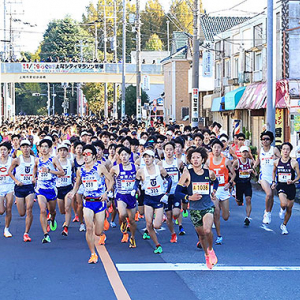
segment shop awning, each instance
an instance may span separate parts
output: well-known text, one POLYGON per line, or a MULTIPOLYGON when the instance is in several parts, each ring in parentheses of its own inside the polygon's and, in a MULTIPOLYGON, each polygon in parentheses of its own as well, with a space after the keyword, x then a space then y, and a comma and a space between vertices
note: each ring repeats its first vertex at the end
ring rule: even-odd
POLYGON ((213 99, 213 100, 211 108, 212 113, 213 112, 224 111, 223 107, 222 109, 222 103, 224 106, 225 101, 225 97, 220 97, 213 99))
MULTIPOLYGON (((252 110, 266 108, 267 104, 267 83, 257 83, 256 84, 252 84, 246 87, 245 91, 235 109, 250 109, 252 110)), ((289 91, 288 82, 287 80, 281 80, 276 82, 276 108, 285 108, 289 107, 290 103, 289 91)))
POLYGON ((246 88, 247 87, 240 87, 236 89, 227 93, 225 96, 225 110, 234 110, 239 102, 246 88))
POLYGON ((203 97, 203 109, 211 109, 212 104, 213 100, 214 99, 218 97, 220 95, 218 94, 209 94, 211 95, 207 95, 203 97))

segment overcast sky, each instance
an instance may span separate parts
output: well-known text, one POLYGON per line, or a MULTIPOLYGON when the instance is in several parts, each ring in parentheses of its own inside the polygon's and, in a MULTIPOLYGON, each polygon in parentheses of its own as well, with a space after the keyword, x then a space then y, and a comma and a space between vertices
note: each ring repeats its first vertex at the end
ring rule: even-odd
MULTIPOLYGON (((28 51, 35 52, 41 40, 48 23, 53 19, 59 19, 64 18, 67 14, 76 20, 81 21, 82 15, 85 11, 85 7, 91 2, 96 3, 96 0, 29 0, 22 0, 22 4, 16 4, 12 5, 12 13, 16 12, 13 18, 20 19, 24 22, 28 22, 33 25, 36 24, 36 27, 31 27, 27 25, 22 26, 20 37, 17 42, 21 47, 23 51, 28 51)), ((242 15, 253 16, 257 13, 261 12, 267 5, 267 0, 203 0, 203 6, 207 13, 215 16, 218 15, 242 15)), ((172 0, 160 0, 160 1, 167 12, 172 0)), ((0 0, 2 7, 0 7, 1 15, 0 20, 3 20, 3 0, 0 0)), ((1 40, 3 37, 3 21, 1 21, 0 26, 1 40)), ((145 4, 147 0, 141 0, 142 8, 145 4)), ((10 4, 6 4, 8 13, 10 9, 10 4)), ((1 45, 1 52, 3 48, 3 45, 1 45)), ((11 0, 6 2, 15 2, 11 0)), ((9 39, 8 35, 6 38, 9 39)))

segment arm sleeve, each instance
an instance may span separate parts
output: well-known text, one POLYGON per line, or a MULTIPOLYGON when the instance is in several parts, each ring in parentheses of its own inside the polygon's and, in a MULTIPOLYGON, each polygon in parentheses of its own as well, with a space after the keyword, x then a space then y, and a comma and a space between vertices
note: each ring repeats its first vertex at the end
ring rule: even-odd
POLYGON ((213 186, 213 189, 216 190, 217 190, 219 185, 219 180, 217 178, 212 182, 213 186))
POLYGON ((140 180, 136 179, 134 185, 133 189, 137 191, 140 183, 140 180))
POLYGON ((168 175, 164 178, 166 179, 168 184, 166 193, 169 194, 172 186, 172 181, 170 176, 168 175))
POLYGON ((183 186, 178 184, 175 191, 175 199, 180 201, 180 200, 185 198, 187 195, 183 193, 183 186))

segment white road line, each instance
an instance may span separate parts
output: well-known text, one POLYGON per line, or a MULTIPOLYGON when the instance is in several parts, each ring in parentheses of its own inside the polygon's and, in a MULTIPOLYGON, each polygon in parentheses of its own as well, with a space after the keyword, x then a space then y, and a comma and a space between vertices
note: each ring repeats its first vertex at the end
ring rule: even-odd
POLYGON ((211 270, 209 270, 205 264, 189 263, 176 263, 178 264, 170 263, 135 263, 131 264, 115 264, 119 272, 128 272, 161 271, 300 271, 300 266, 235 266, 217 265, 211 270))

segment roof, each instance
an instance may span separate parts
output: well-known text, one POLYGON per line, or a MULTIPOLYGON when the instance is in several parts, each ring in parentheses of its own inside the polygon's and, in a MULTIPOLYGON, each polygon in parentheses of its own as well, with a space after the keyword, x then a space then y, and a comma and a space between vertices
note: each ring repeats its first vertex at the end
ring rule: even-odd
POLYGON ((202 28, 203 36, 205 40, 212 41, 214 40, 214 36, 229 29, 246 21, 250 19, 250 17, 226 17, 228 16, 213 17, 206 15, 205 15, 200 18, 200 24, 202 28))

